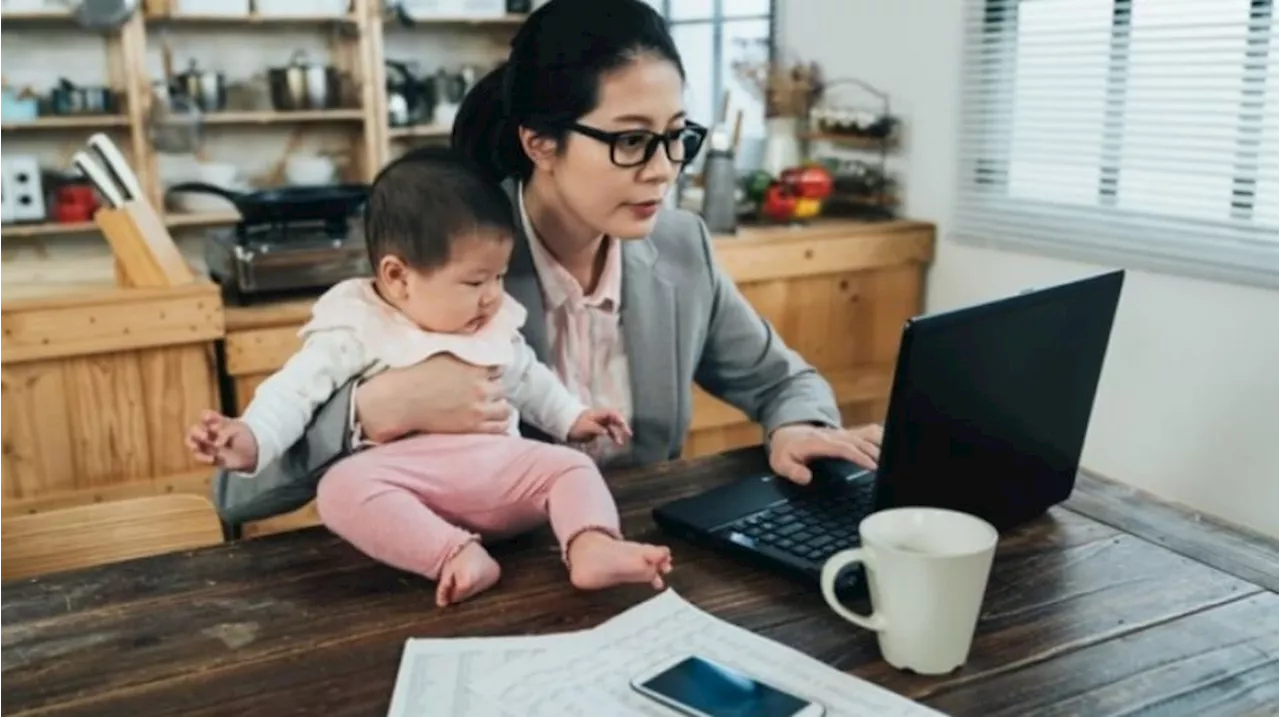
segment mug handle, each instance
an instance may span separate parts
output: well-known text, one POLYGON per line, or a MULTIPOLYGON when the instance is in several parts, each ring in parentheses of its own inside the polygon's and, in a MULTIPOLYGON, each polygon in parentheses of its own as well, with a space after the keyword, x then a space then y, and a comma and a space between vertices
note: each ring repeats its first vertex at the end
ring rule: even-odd
POLYGON ((835 593, 835 584, 841 570, 849 566, 860 563, 869 571, 873 569, 874 562, 873 555, 862 548, 840 551, 827 560, 821 574, 821 587, 824 598, 831 608, 840 616, 852 623, 872 631, 880 631, 886 628, 885 619, 873 608, 872 614, 866 615, 860 614, 848 609, 840 602, 835 593))

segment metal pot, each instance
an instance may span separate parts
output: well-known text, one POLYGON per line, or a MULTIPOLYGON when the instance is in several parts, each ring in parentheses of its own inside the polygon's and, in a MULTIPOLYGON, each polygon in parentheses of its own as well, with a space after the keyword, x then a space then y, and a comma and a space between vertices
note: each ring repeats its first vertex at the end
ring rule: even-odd
POLYGON ((175 76, 173 94, 188 97, 199 109, 206 112, 225 110, 227 99, 226 79, 223 73, 199 69, 196 61, 192 58, 187 71, 175 76))
POLYGON ((43 114, 62 115, 91 115, 114 114, 119 111, 119 103, 115 92, 108 87, 98 86, 78 86, 65 78, 61 78, 58 84, 49 92, 43 114))
POLYGON ((83 28, 94 30, 115 30, 124 25, 136 10, 138 5, 138 0, 80 0, 74 8, 74 17, 83 28))
POLYGON ((451 104, 460 104, 468 89, 467 78, 463 71, 450 72, 441 67, 435 75, 435 89, 439 101, 451 104))
POLYGON ((389 123, 393 126, 401 126, 420 122, 431 117, 436 103, 434 78, 420 78, 413 73, 408 64, 388 59, 384 63, 393 72, 388 73, 387 84, 389 123))
POLYGON ((340 84, 338 71, 332 66, 308 62, 304 51, 298 50, 293 56, 288 66, 269 68, 268 75, 271 100, 274 108, 280 111, 292 111, 308 109, 321 109, 337 107, 340 103, 340 84))

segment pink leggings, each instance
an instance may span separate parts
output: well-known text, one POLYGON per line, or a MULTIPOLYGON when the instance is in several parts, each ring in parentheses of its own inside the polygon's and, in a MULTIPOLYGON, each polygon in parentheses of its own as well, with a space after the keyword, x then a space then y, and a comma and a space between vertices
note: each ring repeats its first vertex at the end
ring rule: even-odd
POLYGON ((571 448, 503 435, 429 435, 412 437, 357 453, 332 466, 318 486, 317 507, 325 526, 370 557, 400 569, 437 579, 447 561, 468 543, 478 539, 511 536, 541 525, 548 517, 562 549, 583 530, 598 529, 618 537, 619 521, 616 505, 596 465, 588 456, 571 448))

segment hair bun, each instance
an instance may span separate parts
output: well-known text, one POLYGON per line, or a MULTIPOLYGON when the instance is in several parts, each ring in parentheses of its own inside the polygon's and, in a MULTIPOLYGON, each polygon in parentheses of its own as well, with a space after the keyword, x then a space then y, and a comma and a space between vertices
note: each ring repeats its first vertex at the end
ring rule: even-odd
POLYGON ((510 42, 509 57, 471 87, 458 109, 451 138, 453 147, 482 166, 491 177, 500 180, 512 175, 527 179, 534 167, 521 145, 519 127, 560 141, 566 125, 592 110, 598 101, 601 76, 632 61, 638 53, 651 53, 672 63, 683 78, 684 70, 677 49, 664 20, 648 3, 641 0, 551 0, 529 15, 510 42))

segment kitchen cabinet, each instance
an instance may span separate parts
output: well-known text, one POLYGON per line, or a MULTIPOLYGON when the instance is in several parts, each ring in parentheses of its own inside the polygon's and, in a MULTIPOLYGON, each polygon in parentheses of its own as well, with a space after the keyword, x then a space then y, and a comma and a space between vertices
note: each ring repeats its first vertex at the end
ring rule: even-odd
POLYGON ((193 460, 182 441, 185 428, 202 408, 217 406, 215 344, 224 334, 222 305, 216 285, 204 281, 193 286, 164 289, 126 289, 110 287, 57 297, 6 297, 3 306, 2 400, 3 414, 3 463, 0 481, 4 515, 43 511, 68 506, 166 492, 207 492, 209 471, 193 460))

